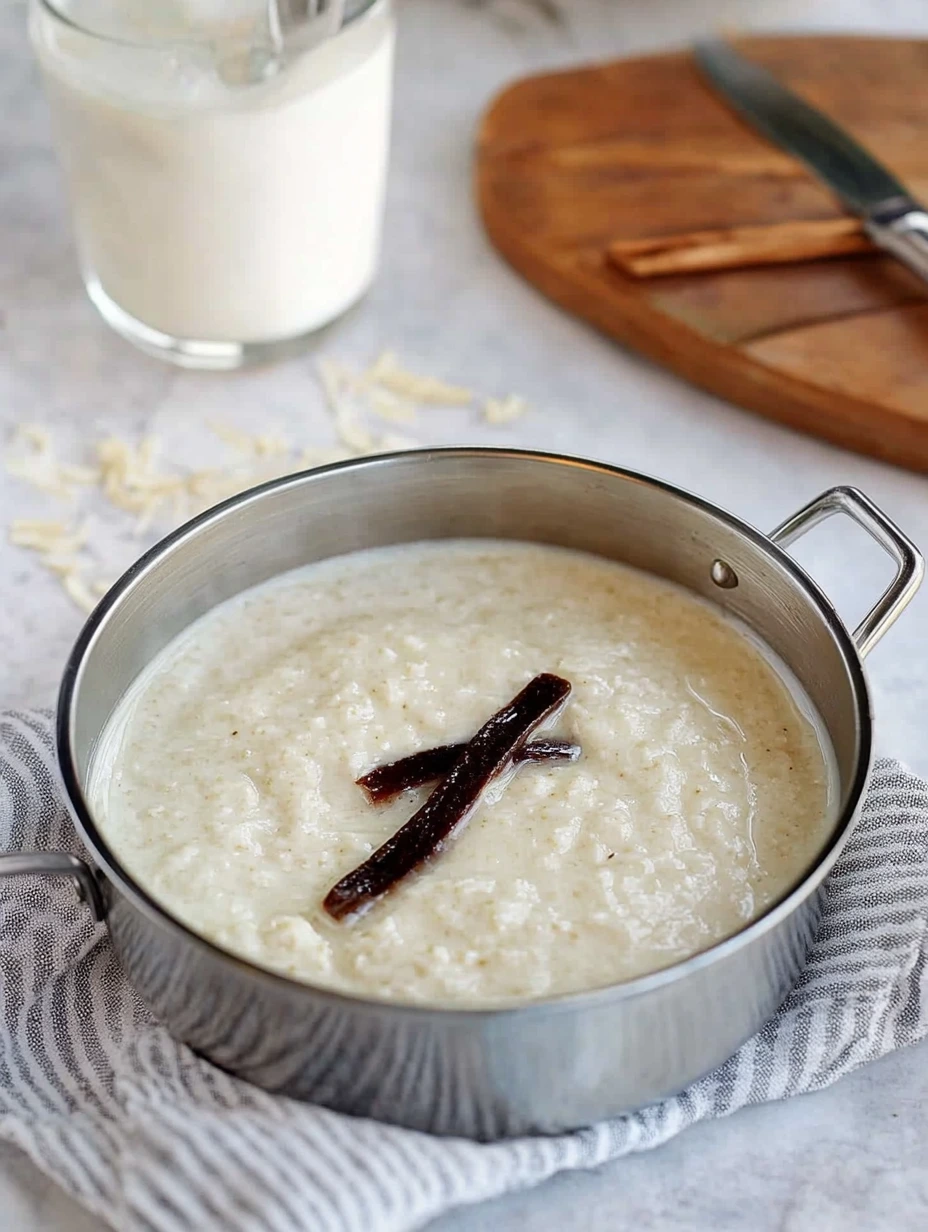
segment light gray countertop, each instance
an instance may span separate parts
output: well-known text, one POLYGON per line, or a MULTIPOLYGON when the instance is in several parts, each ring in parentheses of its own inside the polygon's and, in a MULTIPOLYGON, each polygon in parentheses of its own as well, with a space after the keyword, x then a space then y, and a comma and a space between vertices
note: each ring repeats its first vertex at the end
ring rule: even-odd
MULTIPOLYGON (((768 529, 816 493, 837 482, 858 484, 923 545, 928 545, 928 480, 852 455, 733 409, 623 351, 547 303, 503 264, 482 236, 470 197, 470 150, 477 115, 496 88, 534 69, 681 42, 707 26, 832 27, 928 33, 928 10, 917 0, 462 0, 402 0, 394 150, 382 275, 366 303, 320 337, 318 349, 363 364, 386 345, 426 370, 497 393, 517 392, 530 400, 533 412, 507 428, 491 428, 461 413, 437 413, 415 430, 423 441, 532 445, 601 457, 686 486, 768 529)), ((520 1227, 526 1232, 597 1232, 628 1227, 692 1230, 910 1229, 928 1227, 928 1172, 923 1165, 928 1112, 928 1054, 924 1047, 885 1059, 824 1092, 695 1128, 662 1149, 438 1221, 441 1232, 520 1227)), ((312 373, 312 356, 236 377, 179 373, 142 357, 109 334, 82 297, 45 112, 26 46, 21 8, 0 7, 0 418, 53 424, 67 443, 106 431, 130 435, 149 427, 170 438, 219 415, 247 428, 281 427, 311 444, 332 440, 312 373)), ((50 705, 63 660, 81 620, 55 582, 23 553, 1 544, 0 705, 50 705)), ((878 746, 928 775, 924 722, 928 695, 928 591, 868 661, 877 712, 878 746)), ((862 615, 886 580, 888 564, 853 525, 828 525, 804 542, 799 554, 850 622, 862 615)), ((11 1147, 0 1147, 0 1230, 14 1232, 83 1232, 97 1226, 11 1147)), ((0 520, 48 511, 48 503, 5 476, 0 479, 0 520)))

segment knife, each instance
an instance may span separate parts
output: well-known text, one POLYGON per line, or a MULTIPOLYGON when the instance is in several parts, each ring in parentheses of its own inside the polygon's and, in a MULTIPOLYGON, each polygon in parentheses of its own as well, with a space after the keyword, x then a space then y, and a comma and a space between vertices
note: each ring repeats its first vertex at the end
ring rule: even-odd
POLYGON ((696 62, 708 81, 744 119, 771 141, 800 159, 835 193, 844 205, 863 220, 864 228, 874 243, 892 254, 928 282, 928 214, 895 177, 838 125, 779 83, 775 77, 738 53, 723 40, 710 39, 697 42, 694 51, 696 62))

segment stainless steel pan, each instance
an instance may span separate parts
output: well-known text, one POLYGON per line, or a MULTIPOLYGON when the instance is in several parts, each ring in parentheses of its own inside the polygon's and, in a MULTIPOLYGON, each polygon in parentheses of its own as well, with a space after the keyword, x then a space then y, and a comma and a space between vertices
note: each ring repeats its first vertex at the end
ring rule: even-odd
POLYGON ((910 541, 858 491, 843 487, 826 492, 767 536, 700 499, 641 475, 566 457, 478 448, 406 453, 338 465, 269 483, 194 520, 153 549, 118 582, 88 621, 67 664, 59 700, 58 739, 61 778, 90 860, 54 852, 0 857, 0 873, 63 875, 74 879, 96 917, 105 923, 132 982, 173 1033, 219 1065, 270 1090, 435 1132, 487 1138, 577 1126, 639 1106, 677 1090, 723 1061, 775 1011, 800 971, 819 913, 819 889, 857 818, 871 763, 871 703, 861 661, 910 600, 922 577, 923 561, 910 541), (99 733, 129 684, 166 643, 214 605, 283 571, 338 553, 404 541, 454 536, 490 536, 547 542, 590 551, 654 572, 713 600, 748 624, 793 670, 822 716, 835 751, 841 803, 832 838, 816 864, 785 898, 739 934, 672 968, 610 988, 499 1010, 449 1010, 378 1002, 326 991, 260 970, 199 938, 157 904, 111 854, 88 807, 85 791, 99 733), (896 561, 896 577, 854 633, 848 634, 827 598, 783 549, 816 523, 836 513, 847 514, 867 530, 896 561))

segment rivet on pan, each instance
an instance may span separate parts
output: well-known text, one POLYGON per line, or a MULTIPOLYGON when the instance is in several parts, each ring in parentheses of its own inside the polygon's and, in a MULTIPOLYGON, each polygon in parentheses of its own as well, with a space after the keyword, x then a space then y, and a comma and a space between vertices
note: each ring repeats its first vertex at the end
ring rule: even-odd
POLYGON ((713 561, 711 568, 711 576, 714 583, 721 588, 728 589, 732 589, 738 586, 739 582, 737 575, 730 565, 721 559, 717 559, 713 561))

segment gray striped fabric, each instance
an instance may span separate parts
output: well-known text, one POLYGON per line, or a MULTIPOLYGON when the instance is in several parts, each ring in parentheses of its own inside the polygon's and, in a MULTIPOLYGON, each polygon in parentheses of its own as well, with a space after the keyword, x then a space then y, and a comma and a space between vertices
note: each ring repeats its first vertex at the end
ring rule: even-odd
MULTIPOLYGON (((654 1147, 699 1120, 825 1086, 864 1062, 923 1037, 928 1020, 924 970, 928 916, 928 787, 893 762, 878 764, 861 823, 828 884, 822 925, 801 981, 775 1018, 718 1071, 660 1105, 572 1135, 488 1145, 428 1137, 269 1096, 215 1069, 172 1040, 149 1014, 119 970, 103 926, 94 926, 66 884, 36 879, 0 880, 0 1137, 16 1144, 82 1203, 121 1231, 382 1232, 416 1228, 449 1207, 537 1183, 560 1170, 592 1166, 633 1151, 654 1147)), ((81 849, 59 801, 47 717, 29 713, 0 715, 0 850, 81 849)))

